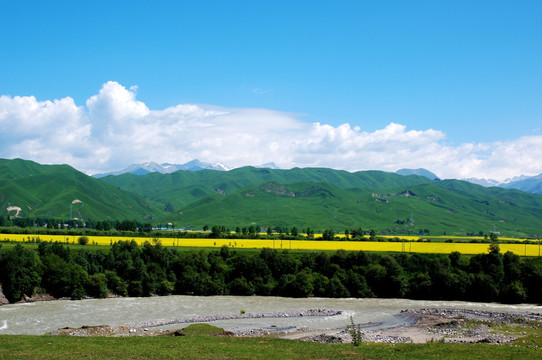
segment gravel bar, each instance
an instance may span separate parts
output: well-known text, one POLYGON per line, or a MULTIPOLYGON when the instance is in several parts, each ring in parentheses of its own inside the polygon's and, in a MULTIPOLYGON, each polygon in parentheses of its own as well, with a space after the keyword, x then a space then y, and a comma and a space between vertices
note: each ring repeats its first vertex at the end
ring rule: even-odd
POLYGON ((160 320, 144 322, 130 325, 128 326, 147 328, 183 323, 202 323, 223 320, 249 319, 272 318, 302 317, 313 316, 334 316, 342 314, 342 311, 329 309, 308 309, 310 310, 294 311, 284 311, 261 313, 230 314, 208 315, 190 317, 171 320, 160 320))
POLYGON ((470 319, 485 320, 494 322, 507 323, 518 322, 518 320, 542 322, 542 314, 533 312, 529 313, 519 312, 504 312, 480 310, 462 309, 438 308, 430 308, 426 309, 414 309, 402 310, 401 313, 421 317, 428 315, 434 315, 446 318, 459 318, 470 319))

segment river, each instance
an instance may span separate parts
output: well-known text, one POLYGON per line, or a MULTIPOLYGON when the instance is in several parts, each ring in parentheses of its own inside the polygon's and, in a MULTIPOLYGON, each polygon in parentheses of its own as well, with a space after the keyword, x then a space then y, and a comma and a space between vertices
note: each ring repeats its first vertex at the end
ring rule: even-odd
MULTIPOLYGON (((173 295, 161 297, 93 299, 72 301, 62 300, 4 305, 0 307, 0 334, 18 334, 41 335, 63 327, 80 327, 84 325, 130 325, 139 323, 163 320, 184 319, 198 316, 232 314, 237 315, 243 310, 247 313, 264 313, 296 310, 323 309, 333 309, 343 311, 340 315, 333 316, 239 319, 214 321, 209 323, 231 331, 256 329, 285 330, 305 328, 319 330, 340 328, 350 324, 350 316, 357 323, 377 323, 372 328, 384 328, 400 326, 412 320, 400 314, 401 310, 439 307, 511 312, 529 312, 542 313, 542 307, 530 304, 508 305, 493 303, 483 303, 439 301, 425 301, 401 299, 364 299, 292 298, 252 296, 248 297, 234 296, 214 296, 210 297, 173 295)), ((160 327, 164 329, 184 328, 188 324, 179 323, 160 327)))

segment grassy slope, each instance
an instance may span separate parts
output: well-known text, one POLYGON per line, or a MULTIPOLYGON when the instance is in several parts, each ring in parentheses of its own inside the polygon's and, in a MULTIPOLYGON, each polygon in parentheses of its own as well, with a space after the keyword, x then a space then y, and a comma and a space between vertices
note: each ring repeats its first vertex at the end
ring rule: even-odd
POLYGON ((515 191, 508 191, 501 189, 487 189, 479 186, 453 181, 443 181, 410 186, 400 186, 377 191, 387 197, 374 197, 372 189, 357 188, 343 189, 328 183, 300 183, 287 185, 272 183, 245 188, 225 196, 216 194, 212 194, 182 209, 183 213, 180 218, 172 216, 168 219, 177 223, 201 226, 205 224, 223 224, 227 226, 243 226, 253 224, 277 226, 297 226, 301 229, 307 226, 318 229, 332 228, 338 231, 359 226, 369 229, 404 231, 408 230, 429 229, 432 234, 452 233, 489 232, 495 225, 499 231, 514 235, 540 233, 542 228, 542 197, 515 191), (407 189, 416 196, 404 196, 407 189), (414 226, 410 226, 410 217, 412 213, 414 220, 414 226), (402 225, 396 223, 397 220, 406 222, 402 225))
POLYGON ((175 207, 185 206, 208 195, 216 194, 215 189, 221 189, 229 194, 241 189, 269 182, 276 182, 285 185, 299 183, 330 183, 342 189, 361 187, 363 188, 380 189, 392 188, 401 185, 411 185, 431 182, 426 178, 414 176, 408 177, 377 171, 371 171, 351 173, 344 171, 321 168, 312 168, 284 170, 274 170, 249 167, 243 167, 226 172, 222 171, 205 170, 196 172, 186 171, 180 171, 170 174, 151 173, 141 176, 130 174, 125 174, 118 176, 110 176, 100 179, 124 190, 136 193, 147 198, 164 202, 170 201, 175 207))
POLYGON ((41 165, 33 162, 18 159, 12 160, 6 160, 0 159, 0 205, 4 210, 9 204, 21 207, 23 216, 34 216, 51 217, 68 219, 70 214, 70 204, 75 199, 81 200, 85 205, 79 209, 80 204, 73 204, 73 217, 78 216, 78 208, 83 218, 106 219, 138 219, 142 220, 147 216, 157 217, 161 214, 151 203, 134 194, 123 191, 113 186, 92 178, 66 165, 41 165))

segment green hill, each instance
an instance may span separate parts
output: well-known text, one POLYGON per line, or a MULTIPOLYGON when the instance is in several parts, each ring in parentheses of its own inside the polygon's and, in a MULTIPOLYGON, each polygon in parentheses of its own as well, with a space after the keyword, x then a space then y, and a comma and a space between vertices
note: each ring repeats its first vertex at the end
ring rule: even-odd
POLYGON ((224 225, 232 229, 252 225, 309 228, 318 231, 332 229, 340 232, 358 227, 391 233, 416 233, 428 230, 431 235, 456 235, 486 233, 495 229, 504 235, 525 236, 542 233, 542 196, 503 188, 488 188, 458 180, 433 180, 417 175, 405 176, 378 171, 348 172, 322 168, 280 170, 246 167, 228 171, 180 171, 170 174, 151 173, 141 176, 130 174, 94 179, 66 165, 39 165, 33 161, 17 160, 0 160, 0 205, 3 212, 9 205, 21 207, 21 216, 69 218, 71 205, 74 217, 80 213, 85 219, 154 219, 153 223, 172 222, 177 226, 201 228, 205 225, 224 225), (85 205, 71 203, 76 199, 85 205))
MULTIPOLYGON (((141 220, 158 217, 162 214, 153 203, 134 194, 121 190, 78 171, 67 165, 41 165, 34 162, 18 159, 10 160, 0 159, 0 207, 4 216, 9 205, 21 208, 20 217, 40 217, 69 219, 71 208, 74 217, 80 216, 84 219, 112 220, 133 219, 141 220), (72 205, 73 200, 81 201, 72 205)), ((14 211, 9 215, 15 215, 14 211)))
POLYGON ((370 189, 392 189, 398 186, 416 185, 422 183, 431 183, 428 178, 416 176, 404 176, 378 171, 368 171, 351 173, 346 171, 323 168, 296 168, 288 170, 263 169, 251 167, 244 167, 228 171, 201 170, 196 172, 188 171, 179 171, 169 174, 152 173, 144 175, 125 174, 117 176, 108 176, 101 179, 106 182, 127 191, 132 192, 149 199, 162 202, 171 202, 175 208, 186 206, 209 195, 220 193, 230 194, 243 188, 262 184, 268 182, 275 182, 286 185, 300 183, 330 183, 342 189, 354 188, 358 187, 370 189))
POLYGON ((342 189, 330 183, 301 183, 286 185, 270 182, 258 186, 248 187, 228 195, 212 194, 184 208, 181 216, 171 216, 169 220, 198 227, 204 224, 222 224, 230 227, 257 224, 261 226, 296 226, 300 228, 310 227, 317 230, 328 228, 343 232, 345 228, 360 228, 401 233, 428 230, 434 235, 448 234, 487 233, 495 228, 499 231, 514 236, 539 233, 542 228, 542 196, 534 197, 519 191, 511 192, 474 186, 453 180, 426 184, 400 186, 385 192, 374 192, 373 188, 358 188, 342 189))
POLYGON ((225 225, 231 228, 250 225, 310 228, 321 230, 329 228, 339 231, 356 227, 401 233, 428 230, 434 235, 448 234, 487 233, 494 229, 508 235, 521 236, 542 233, 542 197, 518 191, 499 188, 486 188, 463 181, 453 180, 433 180, 420 176, 405 176, 377 171, 350 172, 319 168, 276 170, 245 167, 226 172, 218 171, 180 171, 170 174, 153 173, 142 176, 128 174, 106 177, 101 180, 155 201, 171 204, 175 212, 163 219, 173 222, 178 226, 191 226, 199 229, 204 225, 225 225))

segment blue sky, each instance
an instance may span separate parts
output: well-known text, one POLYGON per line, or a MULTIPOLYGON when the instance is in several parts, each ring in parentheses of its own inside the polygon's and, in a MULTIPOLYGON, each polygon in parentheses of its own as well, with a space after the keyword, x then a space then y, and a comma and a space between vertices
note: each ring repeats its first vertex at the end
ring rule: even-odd
POLYGON ((391 171, 404 167, 426 167, 443 177, 502 177, 542 173, 542 154, 533 149, 542 146, 542 1, 308 1, 177 1, 68 1, 13 1, 0 4, 0 95, 4 96, 0 103, 1 157, 21 157, 49 163, 66 162, 81 170, 90 172, 122 168, 132 162, 151 161, 181 162, 193 158, 236 166, 274 161, 280 166, 325 166, 355 170, 377 169, 391 171), (156 147, 169 143, 155 152, 141 150, 137 136, 143 127, 150 134, 162 125, 178 129, 169 133, 186 139, 178 150, 165 133, 156 133, 156 147), (78 128, 80 147, 76 148, 77 139, 68 139, 65 146, 52 149, 61 139, 51 142, 44 138, 50 125, 69 133, 78 128), (195 112, 171 119, 165 110, 196 103, 195 112), (246 140, 247 147, 229 144, 220 133, 246 140), (111 147, 108 143, 114 138, 125 139, 128 150, 111 147), (9 131, 23 124, 42 131, 32 134, 29 130, 9 131), (273 146, 250 139, 267 134, 273 146), (132 109, 148 109, 135 113, 118 109, 123 104, 132 109), (101 94, 105 101, 89 103, 91 97, 101 94), (73 99, 73 104, 58 105, 60 99, 73 99), (33 105, 15 97, 33 97, 33 105), (310 140, 302 144, 298 139, 305 134, 310 140), (349 149, 341 144, 365 144, 349 149), (208 113, 202 118, 195 114, 202 109, 208 113), (107 134, 96 128, 110 126, 107 134), (39 113, 27 113, 34 105, 39 113), (204 126, 211 131, 198 132, 204 126))

